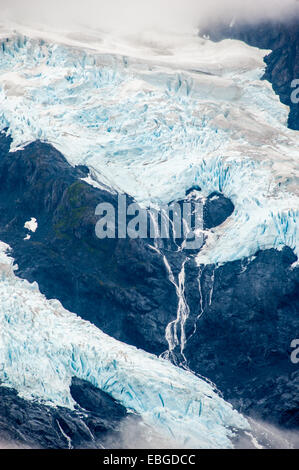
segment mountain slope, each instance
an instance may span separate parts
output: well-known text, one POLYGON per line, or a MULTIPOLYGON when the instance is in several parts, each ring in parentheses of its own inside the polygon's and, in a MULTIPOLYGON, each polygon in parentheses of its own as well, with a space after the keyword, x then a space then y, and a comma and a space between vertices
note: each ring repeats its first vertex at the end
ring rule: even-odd
MULTIPOLYGON (((192 35, 162 35, 145 33, 136 39, 92 31, 88 35, 51 32, 46 33, 22 27, 16 32, 9 29, 1 32, 0 67, 0 208, 0 239, 12 247, 11 255, 19 267, 13 272, 11 258, 2 252, 0 373, 1 381, 19 393, 34 415, 33 406, 57 406, 69 408, 68 420, 79 428, 71 386, 74 377, 90 383, 119 402, 123 414, 133 411, 147 425, 164 438, 187 447, 230 447, 235 444, 234 427, 239 435, 250 428, 247 420, 222 399, 208 380, 215 381, 225 398, 245 414, 291 428, 298 428, 298 372, 290 360, 290 343, 298 334, 298 211, 298 133, 286 127, 289 109, 281 103, 268 81, 262 79, 266 52, 232 39, 217 43, 192 35), (181 239, 159 243, 159 238, 98 240, 95 233, 97 203, 108 202, 117 208, 118 194, 127 194, 127 204, 136 201, 140 208, 159 207, 172 201, 200 203, 204 213, 203 246, 195 250, 185 249, 181 239)), ((59 443, 54 429, 51 444, 62 447, 68 441, 62 428, 59 443)), ((85 444, 75 429, 76 445, 85 444)), ((119 423, 117 419, 112 433, 119 433, 119 423)), ((13 391, 9 399, 19 402, 13 391)))

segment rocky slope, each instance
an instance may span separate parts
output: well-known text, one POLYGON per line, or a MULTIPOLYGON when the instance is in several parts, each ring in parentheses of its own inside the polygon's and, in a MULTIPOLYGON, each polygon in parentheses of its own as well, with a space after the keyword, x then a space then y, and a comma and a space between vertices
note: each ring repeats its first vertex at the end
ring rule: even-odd
MULTIPOLYGON (((8 153, 10 139, 2 133, 0 167, 0 238, 11 246, 18 268, 17 275, 32 281, 37 281, 42 292, 49 298, 57 298, 67 308, 93 323, 111 336, 156 354, 162 354, 167 348, 165 329, 167 323, 174 320, 178 302, 177 293, 160 255, 148 247, 148 240, 98 240, 94 234, 95 222, 94 209, 100 201, 116 203, 114 193, 94 188, 81 180, 88 171, 85 167, 72 168, 60 153, 49 145, 37 142, 14 154, 8 153), (27 240, 28 231, 23 224, 33 216, 38 220, 38 228, 27 240)), ((194 371, 215 382, 226 398, 245 414, 291 428, 298 428, 298 370, 290 360, 290 344, 299 328, 298 268, 291 268, 296 258, 290 249, 286 248, 281 251, 271 250, 257 252, 255 257, 218 266, 198 266, 192 253, 188 255, 184 295, 190 312, 185 326, 186 340, 184 367, 188 366, 194 371)), ((234 205, 220 194, 211 194, 204 207, 205 228, 209 230, 226 220, 234 210, 234 205)), ((168 252, 168 258, 176 280, 179 274, 184 253, 168 252)), ((83 439, 76 427, 78 418, 67 415, 67 419, 75 420, 74 435, 78 442, 83 439)), ((60 446, 53 429, 51 445, 60 446)), ((179 364, 181 360, 179 351, 173 350, 179 364)), ((30 424, 31 405, 27 404, 30 424)), ((39 443, 46 446, 46 441, 41 437, 39 443)))
POLYGON ((15 390, 0 386, 0 432, 1 440, 6 442, 6 446, 15 445, 24 446, 32 448, 50 448, 91 447, 100 448, 103 441, 108 437, 120 442, 121 438, 120 429, 120 424, 127 414, 126 409, 116 402, 111 397, 87 382, 74 378, 71 388, 72 395, 77 403, 77 410, 73 412, 66 408, 59 407, 55 408, 35 402, 31 402, 20 398, 15 390))

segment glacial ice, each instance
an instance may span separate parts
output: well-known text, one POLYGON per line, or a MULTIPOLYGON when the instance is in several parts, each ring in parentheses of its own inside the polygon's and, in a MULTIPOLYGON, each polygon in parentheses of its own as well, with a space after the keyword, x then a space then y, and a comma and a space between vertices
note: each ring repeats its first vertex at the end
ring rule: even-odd
POLYGON ((198 257, 198 263, 220 263, 254 255, 257 250, 288 245, 299 254, 298 231, 298 140, 296 132, 286 128, 288 108, 280 103, 269 82, 260 80, 264 68, 263 57, 267 52, 246 45, 239 41, 227 40, 217 43, 191 35, 166 36, 144 35, 137 38, 122 38, 98 32, 90 32, 94 39, 89 42, 83 36, 71 34, 42 33, 22 28, 19 33, 3 32, 0 44, 0 128, 8 128, 13 140, 12 151, 36 139, 50 142, 60 150, 72 164, 86 164, 91 168, 98 182, 129 194, 143 205, 160 204, 184 197, 186 191, 197 183, 202 189, 203 198, 213 191, 221 191, 232 200, 236 208, 229 220, 211 232, 205 247, 198 257))
POLYGON ((47 300, 40 292, 36 283, 32 284, 15 276, 13 260, 8 253, 9 247, 0 242, 0 381, 3 385, 15 388, 23 398, 31 400, 37 399, 41 402, 53 406, 63 406, 73 409, 74 405, 69 389, 73 375, 86 380, 109 394, 131 411, 140 414, 144 422, 165 438, 172 439, 179 445, 191 448, 224 448, 233 446, 232 439, 235 431, 242 430, 248 431, 250 427, 246 419, 236 411, 218 395, 211 385, 187 371, 174 366, 169 362, 111 338, 93 325, 64 309, 57 300, 47 300))
MULTIPOLYGON (((0 32, 0 130, 7 128, 13 140, 12 152, 37 139, 51 143, 62 152, 71 164, 87 164, 92 174, 83 179, 91 185, 128 193, 144 206, 162 204, 184 197, 190 186, 201 186, 203 198, 218 190, 233 201, 236 210, 225 223, 209 232, 206 244, 197 257, 198 263, 220 263, 254 255, 260 249, 289 246, 298 254, 298 141, 296 132, 286 128, 288 108, 280 103, 268 82, 260 80, 264 70, 263 56, 268 53, 228 39, 217 44, 192 35, 157 35, 144 33, 138 37, 119 37, 90 30, 87 38, 78 34, 36 31, 23 27, 0 32)), ((69 391, 72 375, 87 380, 108 393, 133 412, 139 413, 147 424, 188 447, 232 447, 232 429, 250 429, 247 421, 219 396, 211 385, 186 370, 175 367, 169 362, 117 341, 63 308, 57 300, 48 300, 40 294, 37 284, 18 279, 13 273, 13 260, 4 252, 7 247, 0 245, 0 381, 7 386, 16 388, 20 395, 28 399, 36 399, 54 406, 75 406, 69 391)), ((173 279, 178 297, 177 318, 165 329, 170 351, 178 345, 177 329, 181 334, 181 354, 184 354, 184 325, 189 312, 184 297, 184 264, 178 280, 173 279)), ((213 296, 213 277, 212 273, 210 301, 213 296)))

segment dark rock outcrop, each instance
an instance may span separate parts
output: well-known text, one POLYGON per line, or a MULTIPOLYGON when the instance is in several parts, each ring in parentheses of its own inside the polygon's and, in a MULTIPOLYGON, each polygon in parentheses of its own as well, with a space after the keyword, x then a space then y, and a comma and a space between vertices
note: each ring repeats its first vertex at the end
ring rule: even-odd
POLYGON ((75 411, 59 407, 55 408, 32 401, 25 400, 18 396, 15 390, 0 386, 0 440, 5 441, 8 448, 10 444, 35 448, 74 448, 78 447, 101 448, 101 442, 109 436, 115 440, 121 439, 120 432, 120 422, 127 416, 126 409, 119 404, 104 392, 97 389, 90 384, 78 379, 73 379, 71 394, 78 405, 75 411))
POLYGON ((81 408, 88 411, 93 413, 97 413, 101 412, 104 413, 111 418, 111 421, 118 421, 126 416, 126 410, 123 406, 119 404, 111 397, 105 393, 93 386, 89 383, 75 377, 74 377, 71 384, 70 391, 73 398, 81 408))
POLYGON ((299 336, 299 269, 290 267, 297 259, 289 248, 285 248, 281 251, 271 250, 258 252, 252 261, 247 260, 231 262, 219 267, 211 266, 202 266, 198 269, 191 261, 186 269, 186 296, 193 318, 200 317, 197 321, 195 334, 191 316, 188 323, 189 339, 186 346, 185 355, 191 369, 210 379, 219 387, 225 398, 231 402, 246 415, 291 428, 299 428, 299 376, 298 365, 291 363, 291 341, 299 336), (198 289, 199 276, 201 290, 198 289))
POLYGON ((204 206, 204 229, 210 229, 216 227, 220 225, 232 214, 234 210, 234 206, 230 199, 226 198, 220 193, 214 192, 209 195, 204 206))

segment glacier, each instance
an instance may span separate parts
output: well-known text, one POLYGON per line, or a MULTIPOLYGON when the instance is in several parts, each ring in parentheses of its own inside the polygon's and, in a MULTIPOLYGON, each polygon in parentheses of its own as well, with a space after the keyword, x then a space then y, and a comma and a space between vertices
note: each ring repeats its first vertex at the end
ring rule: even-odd
POLYGON ((298 216, 298 161, 299 151, 297 133, 286 128, 288 108, 280 102, 269 82, 261 80, 264 69, 263 57, 268 53, 235 40, 224 40, 217 44, 192 34, 176 35, 151 33, 123 37, 92 30, 87 34, 37 31, 23 26, 2 31, 0 39, 0 129, 7 129, 13 139, 12 152, 37 139, 51 143, 63 153, 71 164, 87 164, 99 183, 130 195, 142 206, 159 205, 184 197, 187 190, 195 185, 201 186, 203 198, 218 190, 231 199, 235 206, 234 214, 221 226, 209 232, 205 246, 198 256, 198 264, 221 263, 252 256, 260 249, 289 247, 299 254, 298 216))
MULTIPOLYGON (((93 186, 131 195, 142 206, 160 206, 175 200, 182 200, 191 187, 200 187, 202 201, 213 192, 221 192, 233 202, 235 211, 223 224, 206 232, 206 243, 196 257, 198 265, 217 264, 254 256, 258 250, 288 246, 298 255, 299 251, 298 140, 296 132, 286 128, 288 108, 281 104, 268 82, 262 80, 265 52, 234 40, 225 40, 218 43, 188 33, 179 35, 148 33, 125 37, 92 30, 85 35, 74 32, 40 31, 24 27, 7 26, 0 34, 0 130, 12 136, 11 153, 38 139, 50 143, 63 153, 72 165, 84 164, 90 168, 90 175, 82 180, 93 186)), ((48 300, 40 292, 38 286, 16 277, 14 262, 6 246, 0 242, 0 383, 16 389, 22 397, 54 406, 75 407, 69 388, 73 376, 86 380, 109 394, 133 413, 139 414, 145 423, 182 446, 197 448, 233 447, 234 437, 239 431, 251 432, 249 422, 221 398, 212 384, 188 370, 184 360, 185 326, 190 311, 185 296, 185 258, 176 279, 165 255, 153 246, 162 255, 170 282, 174 285, 178 300, 176 318, 167 325, 165 333, 169 348, 160 358, 113 339, 91 324, 63 308, 57 300, 48 300), (179 345, 182 359, 178 368, 168 361, 179 345)), ((38 222, 33 218, 24 225, 30 232, 38 231, 38 222)), ((204 313, 201 279, 199 274, 200 316, 204 313)), ((210 306, 213 298, 214 269, 211 275, 210 306)))
POLYGON ((174 441, 181 446, 191 448, 226 448, 233 447, 233 438, 237 431, 250 432, 250 426, 247 420, 224 401, 210 384, 190 372, 174 366, 170 362, 120 342, 108 336, 93 325, 64 309, 57 300, 48 300, 39 292, 38 285, 16 277, 14 261, 9 254, 9 246, 1 242, 0 247, 0 381, 2 385, 15 388, 23 398, 54 406, 62 406, 73 409, 75 403, 71 396, 69 387, 74 376, 88 381, 113 397, 133 413, 138 413, 146 424, 152 427, 163 437, 174 441))

